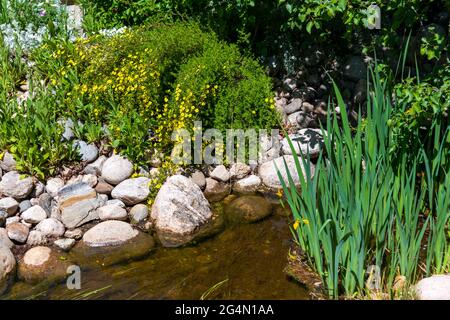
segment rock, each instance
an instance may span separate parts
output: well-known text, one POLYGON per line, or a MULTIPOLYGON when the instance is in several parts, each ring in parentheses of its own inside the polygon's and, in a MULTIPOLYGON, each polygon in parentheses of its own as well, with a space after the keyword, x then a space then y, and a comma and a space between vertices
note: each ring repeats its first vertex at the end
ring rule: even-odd
POLYGON ((93 188, 97 185, 98 181, 98 179, 96 175, 92 174, 85 174, 87 175, 83 175, 81 179, 81 182, 88 184, 89 186, 93 188))
POLYGON ((42 234, 46 237, 60 237, 64 235, 65 231, 64 225, 59 221, 53 218, 48 218, 43 220, 36 226, 35 230, 38 231, 42 232, 42 234))
POLYGON ((204 196, 211 202, 217 202, 222 200, 231 193, 231 186, 228 184, 221 182, 218 181, 211 178, 206 178, 206 186, 204 192, 204 196))
MULTIPOLYGON (((323 138, 323 134, 321 129, 301 129, 297 134, 288 135, 293 145, 295 151, 297 155, 305 155, 309 154, 310 158, 313 159, 318 157, 323 146, 324 141, 323 138)), ((282 152, 288 155, 292 155, 292 151, 289 145, 287 137, 282 140, 282 152)))
POLYGON ((6 226, 7 226, 12 223, 20 222, 20 217, 18 216, 12 216, 14 217, 10 217, 6 219, 5 227, 6 226))
POLYGON ((19 263, 19 268, 18 275, 20 279, 28 283, 35 284, 43 282, 53 283, 63 279, 67 276, 66 270, 71 264, 71 262, 60 259, 60 254, 51 250, 49 247, 40 246, 29 249, 26 253, 23 258, 19 263))
MULTIPOLYGON (((282 177, 285 182, 288 182, 288 176, 286 172, 286 167, 284 161, 286 161, 287 167, 297 188, 300 187, 300 179, 296 170, 294 158, 292 155, 286 155, 276 159, 272 161, 267 162, 261 165, 259 169, 259 175, 265 187, 271 192, 276 192, 282 189, 282 185, 279 180, 277 172, 277 167, 280 172, 282 177)), ((303 167, 302 161, 300 161, 300 166, 304 176, 306 176, 306 171, 303 167)), ((311 163, 311 178, 314 173, 314 167, 311 163)))
POLYGON ((102 167, 101 175, 104 180, 112 185, 116 185, 129 178, 133 171, 133 164, 127 159, 118 155, 114 155, 105 161, 102 167))
POLYGON ((15 161, 13 156, 9 152, 5 152, 3 156, 3 158, 0 162, 0 167, 3 171, 7 172, 16 170, 16 161, 15 161))
POLYGON ((131 219, 131 222, 134 224, 138 224, 144 221, 148 218, 148 215, 149 211, 147 205, 141 204, 137 204, 131 209, 129 214, 131 219))
POLYGON ((13 215, 16 214, 19 204, 15 199, 11 197, 7 197, 7 198, 0 199, 0 211, 5 211, 8 215, 8 217, 13 215))
POLYGON ((113 199, 111 200, 107 200, 105 205, 115 205, 125 209, 126 207, 126 206, 121 200, 117 199, 113 199))
POLYGON ((254 196, 250 195, 240 197, 232 201, 226 209, 227 218, 231 219, 232 221, 245 222, 255 222, 260 220, 268 216, 272 213, 272 206, 264 197, 258 196, 254 196))
POLYGON ((121 221, 110 220, 101 223, 88 230, 83 237, 83 242, 89 246, 94 247, 115 246, 130 240, 137 236, 139 232, 131 227, 128 223, 122 222, 121 221))
POLYGON ((52 212, 52 202, 53 198, 47 193, 43 193, 39 198, 36 204, 34 201, 30 203, 33 205, 40 205, 39 206, 46 211, 47 215, 50 215, 52 212))
POLYGON ((111 193, 112 198, 121 200, 121 201, 130 206, 142 202, 146 200, 150 192, 149 186, 150 182, 150 179, 143 177, 128 179, 122 182, 115 187, 111 193))
POLYGON ((17 223, 12 223, 7 226, 6 229, 9 239, 18 243, 25 243, 28 237, 29 233, 29 228, 23 224, 19 223, 15 222, 17 223))
POLYGON ((233 190, 241 194, 251 194, 257 192, 259 189, 261 184, 261 180, 258 176, 254 175, 252 175, 248 177, 240 180, 236 182, 233 186, 233 190))
POLYGON ((258 162, 261 164, 275 159, 279 157, 281 152, 281 144, 275 146, 269 150, 259 155, 258 162))
POLYGON ((127 216, 127 211, 119 206, 115 205, 105 205, 107 206, 100 207, 98 210, 98 214, 100 219, 103 220, 126 220, 127 216))
POLYGON ((291 102, 285 106, 284 105, 284 110, 287 115, 289 115, 299 111, 302 109, 302 105, 303 101, 299 98, 294 98, 291 102))
POLYGON ((22 213, 21 217, 25 222, 33 224, 36 224, 47 218, 47 214, 46 212, 42 207, 38 206, 33 206, 27 210, 23 213, 22 213))
POLYGON ((25 200, 21 202, 20 201, 19 208, 19 213, 23 213, 24 212, 30 208, 32 207, 31 201, 29 200, 25 200))
POLYGON ((7 197, 11 197, 17 200, 22 200, 26 198, 30 194, 32 190, 34 185, 32 177, 22 177, 18 172, 14 171, 10 171, 3 176, 0 185, 0 193, 7 197))
POLYGON ((0 228, 0 249, 3 245, 4 246, 10 249, 14 246, 14 245, 9 238, 7 231, 5 228, 0 228))
POLYGON ((190 179, 180 175, 176 175, 167 179, 158 194, 152 207, 151 216, 154 222, 158 237, 164 247, 178 247, 189 243, 203 235, 208 234, 213 218, 212 212, 208 202, 199 187, 190 179))
POLYGON ((95 190, 97 193, 102 194, 110 195, 112 191, 114 188, 113 186, 109 184, 104 181, 101 181, 96 185, 95 190))
POLYGON ((84 162, 90 163, 94 161, 98 158, 98 148, 93 144, 89 144, 89 146, 86 142, 82 141, 75 141, 73 145, 74 149, 76 149, 81 157, 81 161, 86 161, 84 162))
POLYGON ((75 229, 71 230, 68 230, 64 233, 64 237, 73 239, 77 240, 81 239, 83 235, 83 231, 80 229, 75 229))
POLYGON ((60 121, 60 124, 64 127, 64 131, 62 135, 63 139, 67 140, 68 141, 72 140, 75 136, 73 131, 74 129, 74 124, 73 120, 69 118, 70 119, 60 121))
POLYGON ((283 89, 289 92, 291 92, 296 89, 297 86, 296 81, 295 79, 287 78, 283 81, 283 89))
POLYGON ((97 196, 95 190, 85 183, 77 183, 75 184, 68 185, 61 189, 58 194, 58 205, 61 212, 61 220, 66 227, 70 229, 78 227, 90 221, 98 219, 97 209, 104 205, 105 201, 101 197, 97 196))
POLYGON ((103 155, 96 160, 92 163, 87 165, 84 170, 84 173, 87 174, 93 174, 97 176, 99 176, 101 175, 101 171, 104 164, 107 159, 108 158, 103 155))
POLYGON ((63 251, 69 251, 74 246, 76 242, 74 239, 69 238, 65 238, 63 239, 59 239, 55 241, 54 240, 54 245, 58 248, 63 251))
POLYGON ((60 189, 64 187, 64 183, 65 184, 63 180, 59 178, 52 178, 48 180, 45 188, 46 192, 53 198, 57 196, 60 189))
POLYGON ((202 171, 196 170, 192 175, 191 177, 192 181, 196 184, 203 190, 206 186, 206 181, 205 176, 202 171))
POLYGON ((287 124, 292 127, 295 128, 299 128, 299 126, 298 117, 303 113, 300 111, 296 112, 295 112, 289 115, 287 119, 287 124))
POLYGON ((422 279, 423 280, 419 281, 415 287, 415 292, 419 300, 450 300, 450 275, 435 275, 430 277, 422 279))
POLYGON ((210 177, 216 180, 223 181, 221 182, 226 182, 230 180, 230 174, 224 165, 219 165, 210 173, 210 177))
POLYGON ((84 235, 82 240, 70 251, 71 256, 79 265, 86 266, 107 266, 126 261, 127 263, 131 259, 137 259, 146 256, 155 245, 153 238, 149 235, 134 229, 127 223, 115 220, 110 220, 101 223, 88 230, 84 235))
POLYGON ((16 261, 13 254, 8 247, 0 245, 0 296, 7 290, 13 279, 15 273, 16 267, 16 261))
POLYGON ((27 241, 27 245, 33 246, 37 246, 44 245, 47 243, 47 240, 43 233, 41 231, 33 230, 29 233, 27 241))
POLYGON ((45 190, 45 186, 42 182, 38 181, 37 181, 33 190, 30 195, 33 198, 37 198, 43 194, 45 190))
POLYGON ((0 227, 4 225, 5 225, 6 222, 8 218, 6 217, 8 217, 8 213, 5 211, 1 210, 0 213, 0 227))
POLYGON ((350 79, 354 81, 357 81, 361 79, 366 78, 367 74, 367 67, 362 56, 353 56, 349 57, 344 66, 344 75, 350 79))
POLYGON ((243 163, 233 163, 230 169, 230 177, 232 180, 235 179, 241 179, 247 176, 251 171, 251 167, 243 163))

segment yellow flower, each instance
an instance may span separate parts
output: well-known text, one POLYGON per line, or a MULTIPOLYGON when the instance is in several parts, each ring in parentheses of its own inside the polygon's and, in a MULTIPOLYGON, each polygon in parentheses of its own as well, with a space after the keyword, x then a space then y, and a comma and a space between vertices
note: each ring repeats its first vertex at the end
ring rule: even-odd
POLYGON ((294 230, 298 230, 296 229, 298 228, 300 223, 299 220, 296 220, 293 225, 294 230))
POLYGON ((279 198, 282 198, 283 194, 283 190, 281 189, 280 188, 276 194, 279 198))
POLYGON ((305 225, 309 225, 309 220, 307 219, 302 219, 302 221, 305 225))

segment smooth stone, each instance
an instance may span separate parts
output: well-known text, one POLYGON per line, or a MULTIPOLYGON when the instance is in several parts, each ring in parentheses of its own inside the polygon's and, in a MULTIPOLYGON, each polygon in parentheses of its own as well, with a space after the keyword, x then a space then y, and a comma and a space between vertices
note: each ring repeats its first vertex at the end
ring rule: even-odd
POLYGON ((37 181, 33 190, 30 195, 31 197, 36 198, 37 198, 43 194, 45 190, 45 186, 42 182, 38 181, 37 181))
POLYGON ((39 197, 37 203, 34 201, 31 202, 32 205, 38 205, 43 208, 46 212, 48 216, 49 215, 52 213, 52 203, 53 199, 51 195, 47 193, 44 193, 40 196, 39 197))
POLYGON ((242 194, 250 194, 254 193, 258 191, 260 187, 262 182, 260 178, 258 176, 254 175, 250 175, 249 177, 239 180, 238 181, 234 183, 233 188, 234 191, 239 193, 242 194))
POLYGON ((94 145, 96 144, 89 144, 89 146, 86 142, 82 141, 75 141, 73 145, 74 147, 78 152, 80 156, 82 161, 89 163, 93 162, 94 161, 98 158, 98 148, 94 145))
POLYGON ((0 228, 0 247, 5 246, 9 248, 10 249, 14 246, 13 242, 9 239, 7 231, 5 228, 0 228))
POLYGON ((27 241, 27 245, 33 246, 37 246, 44 245, 47 243, 47 239, 41 231, 33 230, 29 233, 27 241))
POLYGON ((101 220, 126 220, 127 218, 127 211, 123 208, 119 206, 112 204, 114 205, 107 205, 99 208, 98 211, 98 215, 101 220))
POLYGON ((29 177, 23 178, 17 171, 12 171, 5 174, 2 178, 0 185, 0 194, 7 197, 11 197, 17 200, 22 200, 26 199, 33 189, 34 184, 33 182, 33 178, 29 177))
POLYGON ((111 193, 112 198, 121 200, 123 202, 127 205, 130 206, 137 204, 146 200, 150 193, 149 185, 150 183, 150 179, 143 177, 128 179, 122 182, 115 187, 111 193))
POLYGON ((430 277, 423 279, 417 283, 414 289, 416 295, 419 300, 450 300, 450 274, 445 275, 434 275, 430 277))
POLYGON ((42 207, 38 206, 33 206, 21 214, 21 218, 27 223, 36 224, 47 218, 47 214, 45 210, 42 207))
POLYGON ((92 163, 88 164, 84 169, 84 173, 89 174, 93 174, 97 176, 100 176, 101 174, 102 168, 107 158, 106 156, 102 155, 96 160, 92 163))
POLYGON ((290 103, 283 107, 284 110, 287 115, 289 115, 296 112, 301 110, 303 102, 302 99, 298 98, 294 98, 290 103))
POLYGON ((149 210, 147 205, 142 204, 138 204, 131 208, 131 209, 129 214, 131 219, 131 221, 133 224, 137 224, 141 223, 147 219, 149 214, 149 210))
MULTIPOLYGON (((299 175, 297 172, 294 157, 291 155, 285 155, 274 160, 266 163, 262 164, 259 169, 259 175, 262 181, 264 186, 271 192, 277 192, 283 188, 278 176, 278 169, 280 173, 283 180, 288 184, 288 175, 286 169, 286 165, 289 172, 290 172, 291 176, 296 188, 299 188, 301 185, 299 175)), ((300 161, 300 167, 302 171, 302 175, 306 177, 306 170, 303 166, 301 159, 300 161)), ((314 174, 314 167, 311 162, 311 178, 314 174)))
POLYGON ((61 260, 61 254, 52 250, 50 247, 39 246, 30 249, 26 252, 23 258, 19 263, 18 277, 26 283, 35 284, 43 282, 48 283, 52 283, 57 282, 67 277, 67 269, 72 263, 66 260, 61 260))
POLYGON ((229 184, 223 183, 211 178, 206 178, 206 186, 204 192, 204 196, 211 202, 218 202, 222 200, 231 193, 231 185, 229 184))
POLYGON ((102 167, 101 174, 102 178, 107 182, 113 185, 117 185, 123 181, 129 178, 133 172, 133 164, 127 159, 118 155, 114 155, 107 159, 104 163, 102 167))
POLYGON ((130 240, 137 236, 139 234, 139 230, 133 229, 131 225, 125 222, 113 220, 102 222, 87 231, 83 236, 83 243, 91 247, 99 247, 120 245, 120 244, 130 240))
POLYGON ((126 207, 126 206, 121 200, 117 199, 106 200, 106 205, 115 205, 125 209, 126 207))
POLYGON ((209 203, 198 186, 190 179, 181 175, 174 175, 166 181, 159 191, 151 210, 151 217, 154 223, 158 237, 163 246, 168 247, 177 247, 187 244, 208 234, 213 223, 214 219, 209 203))
POLYGON ((230 169, 230 179, 234 180, 235 179, 242 179, 246 177, 251 171, 251 167, 243 163, 233 163, 230 169))
POLYGON ((192 174, 191 178, 195 184, 196 184, 203 190, 206 186, 206 180, 205 176, 202 171, 197 170, 192 174))
POLYGON ((67 238, 63 238, 65 239, 59 239, 55 241, 54 240, 54 245, 59 249, 63 251, 68 251, 71 249, 72 249, 76 242, 75 239, 67 238))
POLYGON ((42 220, 35 228, 35 230, 42 232, 45 237, 60 237, 64 235, 65 231, 64 225, 59 221, 53 218, 49 218, 42 220))
POLYGON ((0 211, 4 211, 7 212, 8 216, 12 216, 12 215, 16 214, 19 204, 15 199, 11 197, 7 197, 7 198, 0 199, 0 211))
POLYGON ((111 193, 114 188, 113 186, 104 181, 101 181, 96 185, 95 190, 97 193, 102 194, 110 195, 111 193))
POLYGON ((21 223, 12 223, 7 226, 6 229, 9 239, 18 243, 25 243, 28 237, 29 233, 29 228, 25 225, 21 223))
POLYGON ((8 288, 11 284, 13 280, 16 268, 16 262, 15 258, 10 249, 6 246, 0 246, 0 295, 2 295, 8 288))
POLYGON ((63 180, 59 178, 52 178, 48 180, 45 188, 46 192, 53 198, 57 196, 60 189, 64 187, 65 184, 63 180))
POLYGON ((67 186, 68 185, 79 183, 84 183, 88 185, 93 188, 97 185, 98 179, 96 175, 92 174, 87 174, 85 175, 79 175, 75 177, 73 177, 67 182, 67 186))
POLYGON ((250 223, 258 221, 265 218, 271 214, 273 210, 272 206, 264 197, 248 195, 249 196, 245 196, 239 197, 231 202, 226 209, 227 218, 231 219, 232 221, 243 222, 248 222, 250 223))
MULTIPOLYGON (((309 154, 310 158, 313 159, 318 157, 323 146, 324 142, 323 134, 321 129, 311 129, 301 129, 298 133, 290 135, 289 136, 293 146, 294 150, 297 155, 303 155, 305 156, 309 154)), ((293 154, 292 150, 290 146, 287 138, 282 139, 282 150, 284 154, 291 155, 293 154)))
POLYGON ((63 139, 67 140, 68 141, 72 140, 75 136, 73 131, 74 129, 74 124, 73 120, 69 118, 70 119, 60 121, 60 124, 64 127, 64 131, 62 135, 63 139))
POLYGON ((68 230, 64 233, 64 237, 73 239, 77 240, 81 239, 83 235, 83 231, 80 229, 75 229, 71 230, 68 230))
POLYGON ((230 180, 230 173, 226 168, 224 165, 219 165, 210 173, 210 177, 216 180, 223 181, 221 182, 226 182, 230 180))
POLYGON ((33 206, 34 205, 32 205, 30 200, 25 200, 21 202, 20 201, 19 208, 19 213, 23 213, 24 212, 33 206))
POLYGON ((0 159, 0 167, 3 171, 7 172, 16 170, 16 162, 14 159, 13 155, 8 152, 5 152, 1 161, 0 159))
POLYGON ((16 223, 20 222, 20 216, 12 216, 14 217, 10 217, 6 219, 6 221, 5 226, 7 226, 12 223, 16 223))

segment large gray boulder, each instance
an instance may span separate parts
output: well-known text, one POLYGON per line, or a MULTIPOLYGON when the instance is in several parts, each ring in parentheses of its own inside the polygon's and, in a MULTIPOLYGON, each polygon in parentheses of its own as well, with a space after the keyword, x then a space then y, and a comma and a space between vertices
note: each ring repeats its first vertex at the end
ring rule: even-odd
POLYGON ((187 244, 195 239, 207 229, 213 219, 213 215, 209 203, 198 186, 190 179, 180 175, 176 175, 171 177, 164 183, 157 196, 151 212, 151 217, 154 221, 158 237, 163 245, 167 247, 175 247, 187 244))
POLYGON ((0 243, 0 296, 6 291, 14 276, 16 265, 16 261, 13 254, 7 246, 2 246, 0 243))
POLYGON ((415 287, 415 291, 416 295, 419 300, 450 300, 450 275, 435 275, 430 277, 422 279, 423 280, 419 281, 415 287))
POLYGON ((0 194, 7 197, 11 197, 17 200, 22 200, 26 198, 30 194, 33 189, 34 183, 32 177, 24 177, 16 171, 12 171, 5 174, 2 178, 0 185, 0 194))
POLYGON ((111 194, 112 198, 120 200, 127 205, 131 206, 137 204, 146 200, 150 192, 149 187, 150 179, 143 177, 128 179, 124 181, 119 184, 112 190, 111 194))

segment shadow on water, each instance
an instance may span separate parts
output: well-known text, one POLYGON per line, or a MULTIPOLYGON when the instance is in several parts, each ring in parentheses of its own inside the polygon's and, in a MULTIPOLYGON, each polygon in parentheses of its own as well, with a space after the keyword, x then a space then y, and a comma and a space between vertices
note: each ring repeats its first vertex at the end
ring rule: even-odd
POLYGON ((286 257, 291 243, 291 234, 283 210, 275 210, 275 214, 258 223, 228 225, 223 232, 194 246, 174 249, 158 248, 146 259, 95 270, 82 271, 82 290, 69 290, 64 283, 55 285, 50 288, 35 287, 19 282, 12 287, 5 299, 180 299, 309 299, 307 290, 289 279, 283 271, 287 261, 286 257))

